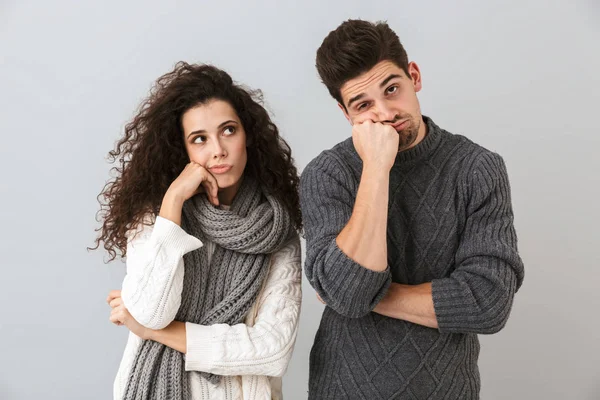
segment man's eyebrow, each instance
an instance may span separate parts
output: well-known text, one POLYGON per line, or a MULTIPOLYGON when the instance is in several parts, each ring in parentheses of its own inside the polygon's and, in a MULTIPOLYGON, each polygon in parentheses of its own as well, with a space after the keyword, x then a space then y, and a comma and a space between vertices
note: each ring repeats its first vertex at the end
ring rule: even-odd
POLYGON ((389 76, 384 80, 380 83, 380 87, 384 87, 386 85, 393 79, 398 78, 402 78, 402 76, 398 74, 392 74, 389 76))
MULTIPOLYGON (((386 85, 392 80, 396 78, 402 78, 402 76, 398 74, 391 74, 385 79, 380 83, 380 87, 384 87, 386 85)), ((366 94, 362 93, 351 98, 348 102, 348 107, 349 107, 355 102, 363 98, 366 94)))
POLYGON ((358 100, 359 100, 365 96, 365 94, 363 93, 360 94, 355 96, 350 99, 348 103, 348 107, 350 107, 352 103, 358 100))

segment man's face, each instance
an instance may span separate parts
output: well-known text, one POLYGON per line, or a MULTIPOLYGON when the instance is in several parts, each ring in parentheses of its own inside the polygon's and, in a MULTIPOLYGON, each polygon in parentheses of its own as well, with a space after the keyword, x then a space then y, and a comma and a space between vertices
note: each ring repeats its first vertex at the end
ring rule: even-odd
POLYGON ((416 94, 422 87, 419 67, 414 63, 409 63, 409 76, 399 67, 391 61, 378 62, 373 68, 359 76, 345 82, 341 89, 341 95, 343 103, 339 105, 346 117, 352 125, 361 123, 367 120, 392 125, 400 135, 399 151, 412 147, 415 143, 418 137, 423 138, 425 130, 418 100, 416 94))

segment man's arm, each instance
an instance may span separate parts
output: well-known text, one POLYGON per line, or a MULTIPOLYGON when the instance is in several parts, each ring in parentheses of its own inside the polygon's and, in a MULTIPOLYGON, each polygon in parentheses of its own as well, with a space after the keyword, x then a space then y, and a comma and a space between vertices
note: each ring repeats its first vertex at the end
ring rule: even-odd
POLYGON ((365 122, 353 125, 353 144, 363 163, 362 173, 351 217, 347 224, 337 237, 336 241, 340 249, 350 258, 365 268, 379 272, 386 270, 387 266, 387 228, 389 193, 389 175, 398 152, 399 138, 398 134, 393 127, 379 123, 365 122))
POLYGON ((389 192, 389 172, 380 168, 366 166, 363 170, 352 214, 349 221, 336 238, 337 245, 347 256, 365 268, 379 272, 384 271, 387 267, 387 240, 386 236, 387 226, 387 216, 389 192))
POLYGON ((466 226, 456 255, 457 265, 453 273, 448 278, 436 279, 432 282, 419 285, 402 285, 394 283, 374 311, 383 315, 438 329, 443 332, 488 334, 497 332, 504 327, 509 315, 515 293, 522 283, 524 274, 523 264, 518 254, 507 172, 502 159, 494 153, 484 153, 477 162, 470 176, 466 186, 470 191, 466 226))
POLYGON ((355 199, 352 188, 353 182, 348 181, 348 175, 335 155, 322 155, 309 164, 301 176, 300 195, 307 245, 307 256, 305 267, 307 277, 319 296, 336 312, 349 317, 360 317, 369 313, 385 293, 391 280, 387 262, 387 242, 386 237, 389 182, 389 172, 394 162, 398 146, 398 134, 392 127, 368 122, 353 127, 353 144, 363 163, 362 174, 355 199))
MULTIPOLYGON (((431 328, 437 328, 438 325, 433 305, 431 283, 427 283, 418 285, 406 285, 395 283, 391 283, 387 292, 372 311, 395 319, 400 319, 431 328)), ((324 300, 317 294, 317 298, 324 304, 326 304, 324 300)))
POLYGON ((396 283, 392 283, 387 293, 377 305, 373 311, 379 314, 393 318, 400 319, 431 328, 438 328, 438 324, 434 309, 431 283, 426 283, 418 285, 405 285, 396 283))

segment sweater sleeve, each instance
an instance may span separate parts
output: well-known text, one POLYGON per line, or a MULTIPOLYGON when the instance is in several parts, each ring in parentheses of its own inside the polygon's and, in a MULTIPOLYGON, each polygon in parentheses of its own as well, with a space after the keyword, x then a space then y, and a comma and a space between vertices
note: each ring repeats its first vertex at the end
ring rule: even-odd
POLYGON ((241 323, 236 325, 218 324, 207 326, 186 322, 186 336, 187 346, 185 360, 185 371, 199 371, 231 376, 248 375, 283 376, 286 370, 291 357, 297 333, 302 293, 301 288, 301 262, 299 237, 297 237, 272 256, 270 270, 256 304, 251 312, 256 311, 256 316, 252 324, 241 323))
POLYGON ((193 236, 186 233, 181 227, 169 220, 158 216, 153 226, 144 225, 134 233, 131 233, 128 241, 126 262, 127 272, 123 282, 121 294, 123 303, 135 320, 144 326, 151 329, 162 329, 173 321, 180 307, 184 273, 184 263, 183 256, 187 253, 202 247, 202 242, 193 236))
POLYGON ((509 316, 515 294, 522 283, 524 275, 524 268, 517 249, 517 239, 513 223, 513 215, 508 177, 505 165, 501 157, 494 153, 486 152, 479 156, 466 180, 467 202, 466 206, 467 218, 455 259, 455 269, 448 278, 432 280, 432 293, 436 317, 440 332, 489 334, 497 332, 503 328, 509 316))
POLYGON ((307 250, 305 266, 305 273, 312 286, 327 305, 339 314, 352 318, 362 317, 372 311, 386 292, 391 282, 391 276, 389 268, 381 272, 373 271, 362 266, 347 256, 337 245, 336 238, 348 222, 353 212, 355 197, 347 178, 349 174, 344 174, 338 162, 324 153, 308 165, 302 174, 300 188, 300 200, 303 217, 307 250))

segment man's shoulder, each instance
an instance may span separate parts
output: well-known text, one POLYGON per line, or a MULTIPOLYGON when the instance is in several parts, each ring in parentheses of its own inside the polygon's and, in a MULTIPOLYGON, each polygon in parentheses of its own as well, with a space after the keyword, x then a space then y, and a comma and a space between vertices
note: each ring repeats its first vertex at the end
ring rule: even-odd
POLYGON ((456 155, 458 156, 454 161, 446 164, 449 168, 443 174, 451 175, 456 174, 461 182, 468 188, 477 187, 482 188, 487 187, 489 191, 497 183, 506 179, 507 175, 506 167, 503 159, 498 153, 487 148, 461 135, 453 135, 460 148, 456 155))
POLYGON ((478 163, 487 160, 497 160, 501 161, 502 157, 497 153, 489 149, 467 137, 461 134, 457 134, 442 130, 447 139, 445 141, 448 148, 444 149, 443 153, 448 154, 449 149, 456 149, 453 153, 455 157, 460 158, 463 162, 459 164, 468 169, 474 169, 478 163))
POLYGON ((328 149, 324 150, 306 165, 302 174, 311 173, 318 171, 326 172, 330 171, 351 170, 361 167, 362 162, 354 147, 351 136, 343 141, 328 149))

